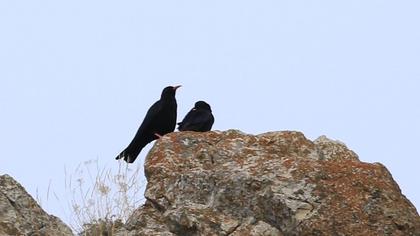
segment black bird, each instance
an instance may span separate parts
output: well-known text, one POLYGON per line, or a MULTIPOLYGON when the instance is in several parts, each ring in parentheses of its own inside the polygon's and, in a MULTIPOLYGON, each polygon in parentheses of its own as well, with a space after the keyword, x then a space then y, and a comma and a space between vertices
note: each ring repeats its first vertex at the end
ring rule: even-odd
POLYGON ((214 122, 214 117, 212 113, 210 105, 203 101, 198 101, 197 103, 196 101, 194 108, 191 109, 182 121, 178 123, 178 130, 183 131, 192 131, 203 132, 210 131, 214 122))
POLYGON ((177 111, 177 103, 175 97, 176 90, 181 86, 167 86, 162 92, 160 100, 154 103, 149 109, 144 119, 135 136, 127 148, 122 151, 116 158, 117 160, 122 158, 128 163, 133 163, 141 151, 146 145, 154 140, 159 138, 166 134, 174 131, 176 125, 177 111))

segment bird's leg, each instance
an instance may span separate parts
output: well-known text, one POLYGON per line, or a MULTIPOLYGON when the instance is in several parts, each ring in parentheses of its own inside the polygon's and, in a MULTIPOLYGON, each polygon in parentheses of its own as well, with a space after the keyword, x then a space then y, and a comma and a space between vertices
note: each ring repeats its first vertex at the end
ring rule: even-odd
POLYGON ((164 137, 163 136, 157 133, 154 133, 155 136, 160 139, 160 138, 164 137))

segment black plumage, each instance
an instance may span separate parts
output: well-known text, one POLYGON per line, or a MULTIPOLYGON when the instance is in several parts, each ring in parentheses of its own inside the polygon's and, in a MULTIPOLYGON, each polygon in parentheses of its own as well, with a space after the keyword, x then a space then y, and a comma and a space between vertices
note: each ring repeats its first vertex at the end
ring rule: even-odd
POLYGON ((134 162, 137 157, 141 151, 147 144, 160 137, 166 134, 174 131, 176 125, 177 111, 177 103, 175 97, 176 90, 181 86, 167 86, 162 92, 160 100, 154 103, 149 109, 143 121, 136 134, 131 142, 116 158, 117 160, 123 158, 126 162, 130 163, 134 162))
POLYGON ((203 132, 210 131, 214 122, 214 118, 210 105, 203 101, 198 101, 197 103, 196 101, 194 108, 191 109, 182 121, 178 123, 178 130, 183 131, 192 131, 203 132))

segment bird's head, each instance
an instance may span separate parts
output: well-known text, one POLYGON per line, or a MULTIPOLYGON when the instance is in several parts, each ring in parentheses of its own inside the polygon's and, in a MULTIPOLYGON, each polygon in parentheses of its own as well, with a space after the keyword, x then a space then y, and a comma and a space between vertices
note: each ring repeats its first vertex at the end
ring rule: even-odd
POLYGON ((195 104, 194 108, 197 109, 202 109, 206 110, 211 111, 211 108, 209 104, 203 101, 197 101, 195 104))
POLYGON ((161 98, 166 98, 175 97, 176 90, 180 87, 182 86, 180 85, 176 86, 169 86, 164 88, 162 92, 161 98))

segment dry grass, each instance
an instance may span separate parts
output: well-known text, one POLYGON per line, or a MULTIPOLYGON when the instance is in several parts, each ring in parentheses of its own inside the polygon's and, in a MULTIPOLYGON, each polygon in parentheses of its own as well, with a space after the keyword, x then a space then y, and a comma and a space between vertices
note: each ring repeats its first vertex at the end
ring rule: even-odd
POLYGON ((141 176, 142 170, 139 164, 133 168, 122 161, 118 161, 118 168, 114 169, 110 168, 100 167, 97 160, 84 162, 77 167, 73 174, 65 173, 65 185, 70 211, 70 225, 73 230, 81 235, 113 235, 115 230, 116 225, 120 225, 126 222, 129 217, 144 199, 143 197, 144 181, 141 176))

